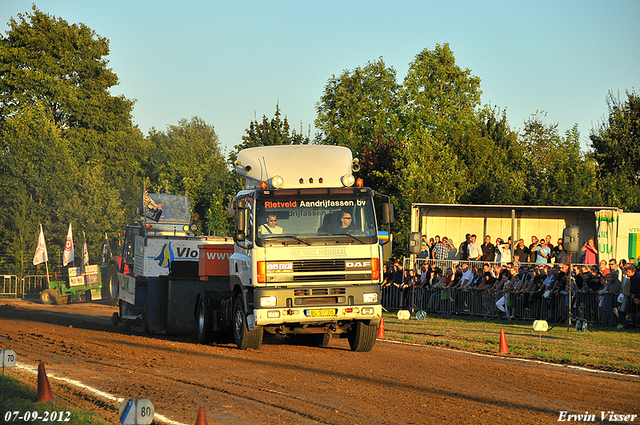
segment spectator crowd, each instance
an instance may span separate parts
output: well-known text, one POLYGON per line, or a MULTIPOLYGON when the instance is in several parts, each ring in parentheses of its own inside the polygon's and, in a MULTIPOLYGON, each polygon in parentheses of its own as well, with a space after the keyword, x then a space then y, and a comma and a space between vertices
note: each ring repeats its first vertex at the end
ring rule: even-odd
POLYGON ((457 250, 447 237, 422 238, 421 250, 413 267, 392 260, 383 266, 383 305, 387 308, 415 308, 429 311, 496 316, 506 318, 565 320, 570 306, 573 317, 607 325, 636 326, 640 325, 640 270, 636 269, 635 259, 617 261, 613 259, 597 261, 597 248, 593 237, 581 247, 579 265, 570 265, 569 256, 564 248, 562 239, 557 240, 554 247, 550 234, 543 238, 531 237, 531 243, 527 245, 520 238, 512 249, 512 238, 497 238, 494 245, 490 235, 485 236, 483 245, 478 242, 476 235, 468 234, 457 250), (452 251, 456 251, 456 260, 451 260, 452 251))

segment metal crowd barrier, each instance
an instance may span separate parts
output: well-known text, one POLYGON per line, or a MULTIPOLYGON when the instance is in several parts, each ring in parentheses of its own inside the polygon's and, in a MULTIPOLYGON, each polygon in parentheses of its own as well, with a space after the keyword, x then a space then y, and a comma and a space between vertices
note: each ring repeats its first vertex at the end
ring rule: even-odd
MULTIPOLYGON (((381 288, 382 304, 385 309, 390 310, 406 309, 416 311, 420 310, 440 315, 465 315, 489 318, 510 318, 518 320, 546 320, 550 322, 567 322, 569 308, 567 295, 559 294, 552 298, 544 298, 540 292, 508 293, 506 303, 507 315, 497 308, 496 302, 503 297, 504 293, 485 290, 438 288, 432 289, 421 287, 413 287, 402 290, 393 285, 381 288)), ((617 311, 617 295, 602 296, 591 293, 572 294, 572 320, 586 320, 589 324, 616 325, 624 322, 624 314, 617 311)))
POLYGON ((18 279, 16 275, 0 275, 0 283, 1 281, 0 290, 0 297, 6 298, 9 297, 18 298, 18 279))
POLYGON ((19 295, 23 298, 32 297, 39 297, 42 291, 48 288, 47 275, 25 275, 22 280, 22 290, 19 295))

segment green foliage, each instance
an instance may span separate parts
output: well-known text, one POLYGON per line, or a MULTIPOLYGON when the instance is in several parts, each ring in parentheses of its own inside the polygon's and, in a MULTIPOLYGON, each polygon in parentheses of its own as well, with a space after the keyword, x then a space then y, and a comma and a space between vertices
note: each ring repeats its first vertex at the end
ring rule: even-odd
POLYGON ((182 119, 177 126, 169 126, 166 133, 151 129, 148 139, 148 160, 143 166, 149 179, 147 187, 150 192, 173 194, 188 194, 191 202, 192 215, 197 214, 204 222, 203 232, 227 237, 230 230, 230 222, 226 209, 235 188, 233 178, 228 168, 214 127, 197 117, 193 117, 190 121, 182 119))
POLYGON ((377 136, 386 139, 397 139, 400 131, 400 106, 398 96, 399 86, 397 82, 395 69, 386 65, 381 58, 376 61, 367 63, 363 68, 359 67, 352 71, 345 70, 339 77, 332 76, 327 83, 320 101, 316 105, 317 117, 314 125, 322 132, 320 138, 322 143, 349 147, 357 157, 364 147, 370 145, 377 136))
POLYGON ((610 92, 607 99, 609 114, 608 118, 597 127, 593 129, 589 137, 591 142, 592 156, 596 163, 596 170, 600 189, 606 202, 612 206, 616 206, 628 211, 640 211, 640 156, 639 152, 640 140, 640 96, 634 92, 627 91, 627 99, 624 103, 610 92))
POLYGON ((120 96, 112 96, 109 91, 117 82, 117 77, 107 66, 108 42, 83 24, 70 24, 62 19, 41 12, 34 6, 31 12, 10 19, 8 32, 0 38, 0 140, 2 144, 0 154, 0 239, 15 262, 9 271, 20 275, 33 268, 31 261, 38 234, 38 223, 43 223, 51 262, 59 260, 69 222, 73 223, 76 245, 81 245, 81 231, 86 231, 91 261, 96 262, 102 246, 104 232, 114 233, 123 226, 126 217, 125 210, 133 210, 139 192, 142 134, 132 124, 133 101, 120 96))
POLYGON ((535 205, 592 205, 599 204, 600 200, 595 185, 595 169, 592 162, 580 151, 579 134, 576 125, 562 137, 558 133, 558 124, 545 124, 544 119, 545 114, 539 112, 526 121, 521 137, 521 143, 524 149, 525 169, 527 188, 525 203, 535 205))

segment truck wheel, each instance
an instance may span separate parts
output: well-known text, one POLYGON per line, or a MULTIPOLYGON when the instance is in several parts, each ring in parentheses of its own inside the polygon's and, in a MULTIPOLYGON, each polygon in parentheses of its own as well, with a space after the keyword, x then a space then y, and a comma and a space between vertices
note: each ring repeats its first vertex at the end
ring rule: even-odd
POLYGON ((348 339, 351 350, 357 352, 367 352, 372 350, 377 336, 377 326, 365 324, 364 322, 355 322, 353 325, 351 330, 348 335, 348 339))
POLYGON ((40 297, 43 304, 50 305, 57 305, 58 303, 58 292, 53 289, 49 288, 41 292, 40 297))
POLYGON ((205 298, 201 297, 199 301, 196 320, 196 328, 198 340, 199 344, 210 344, 213 340, 213 320, 212 313, 207 307, 205 298))
POLYGON ((118 270, 115 264, 110 264, 107 273, 106 284, 103 284, 104 289, 103 292, 106 296, 107 301, 111 305, 118 305, 119 288, 118 275, 118 270))
POLYGON ((235 342, 238 348, 242 350, 250 348, 259 349, 261 345, 263 337, 263 328, 260 326, 255 326, 252 332, 248 330, 246 322, 246 314, 242 295, 238 295, 234 303, 233 316, 233 330, 235 342))

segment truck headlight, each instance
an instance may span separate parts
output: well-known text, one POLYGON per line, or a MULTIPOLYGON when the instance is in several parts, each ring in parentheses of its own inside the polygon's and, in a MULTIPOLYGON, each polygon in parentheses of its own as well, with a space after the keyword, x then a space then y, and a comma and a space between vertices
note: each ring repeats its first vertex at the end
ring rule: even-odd
POLYGON ((378 301, 378 293, 366 293, 364 294, 363 295, 363 302, 366 303, 377 303, 378 301))
POLYGON ((276 296, 268 296, 266 297, 261 297, 260 300, 260 306, 263 307, 275 307, 277 304, 277 300, 276 296))

